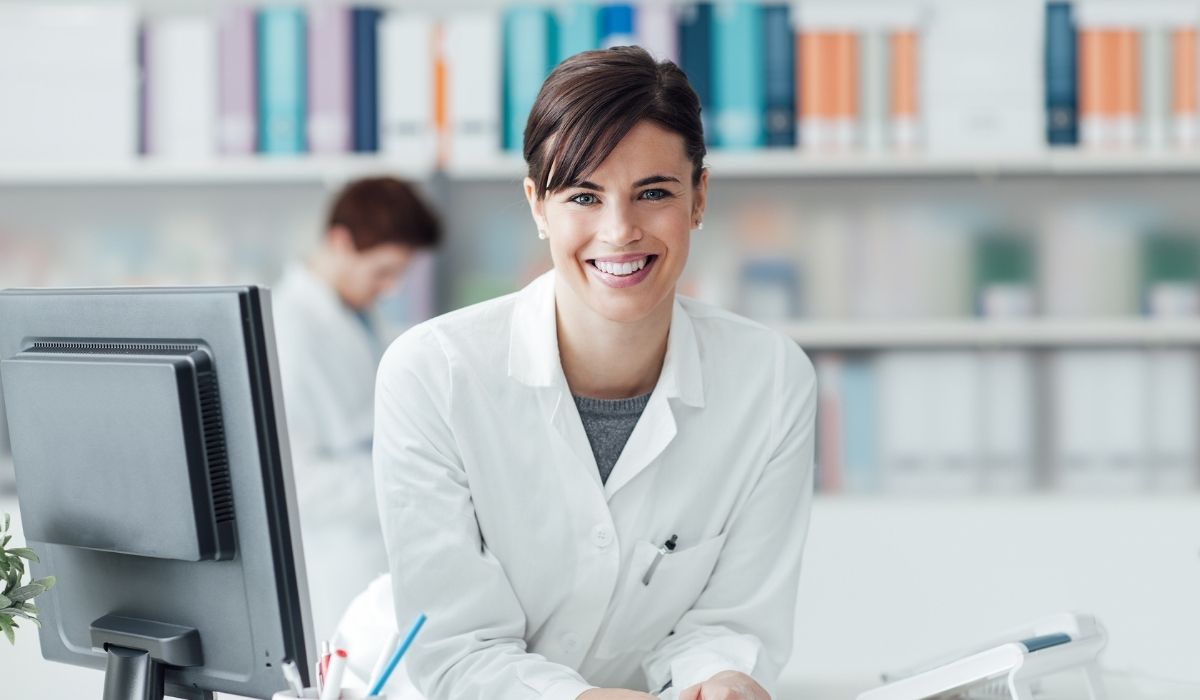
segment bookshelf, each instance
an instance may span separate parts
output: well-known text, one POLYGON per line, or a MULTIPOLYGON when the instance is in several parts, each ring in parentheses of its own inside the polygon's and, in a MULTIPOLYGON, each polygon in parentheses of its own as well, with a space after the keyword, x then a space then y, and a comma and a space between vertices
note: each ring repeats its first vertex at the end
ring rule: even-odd
MULTIPOLYGON (((453 183, 519 182, 526 172, 523 159, 513 154, 442 168, 416 165, 399 158, 373 154, 354 155, 215 158, 207 160, 177 161, 142 158, 116 162, 0 163, 0 186, 14 187, 248 185, 340 183, 362 175, 384 173, 415 180, 443 178, 453 183)), ((711 150, 706 162, 714 177, 731 180, 857 180, 908 178, 1012 178, 1052 176, 1078 178, 1150 175, 1200 176, 1200 153, 1137 154, 1131 153, 1051 152, 1036 156, 996 158, 918 154, 906 155, 812 155, 785 151, 739 152, 711 150)))
POLYGON ((778 329, 794 339, 805 349, 811 351, 882 351, 899 349, 1025 349, 1141 347, 1164 348, 1200 348, 1200 322, 1192 320, 1161 320, 1120 318, 1072 319, 1053 319, 1035 318, 1019 320, 980 320, 976 319, 892 321, 807 321, 777 324, 778 329))
POLYGON ((231 158, 178 162, 140 159, 117 162, 84 162, 0 164, 0 186, 18 187, 97 186, 115 188, 141 186, 224 186, 338 183, 364 175, 385 172, 408 179, 422 180, 431 176, 428 170, 416 168, 402 161, 385 159, 372 154, 331 157, 273 158, 265 157, 231 158))

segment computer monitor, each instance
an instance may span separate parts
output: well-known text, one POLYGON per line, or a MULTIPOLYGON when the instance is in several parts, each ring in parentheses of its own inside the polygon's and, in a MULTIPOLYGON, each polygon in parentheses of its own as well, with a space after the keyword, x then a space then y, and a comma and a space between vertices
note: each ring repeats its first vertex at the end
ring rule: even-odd
POLYGON ((286 687, 280 662, 293 659, 307 684, 314 648, 268 295, 255 287, 6 290, 0 293, 0 371, 25 537, 42 561, 32 566, 34 576, 55 575, 57 585, 37 599, 43 622, 40 639, 44 658, 106 670, 105 698, 211 698, 214 691, 263 698, 286 687))

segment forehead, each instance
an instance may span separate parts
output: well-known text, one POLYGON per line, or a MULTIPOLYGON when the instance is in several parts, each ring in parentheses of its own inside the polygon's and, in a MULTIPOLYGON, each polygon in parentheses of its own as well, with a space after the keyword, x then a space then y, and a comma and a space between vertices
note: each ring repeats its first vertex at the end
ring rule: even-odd
POLYGON ((691 163, 687 156, 683 137, 650 121, 643 121, 634 126, 624 137, 604 161, 591 173, 583 178, 594 182, 603 179, 638 179, 653 174, 675 175, 683 182, 685 175, 691 171, 691 163))
POLYGON ((362 251, 358 252, 359 260, 365 263, 375 265, 397 265, 405 263, 411 255, 411 251, 408 247, 394 243, 383 243, 362 251))

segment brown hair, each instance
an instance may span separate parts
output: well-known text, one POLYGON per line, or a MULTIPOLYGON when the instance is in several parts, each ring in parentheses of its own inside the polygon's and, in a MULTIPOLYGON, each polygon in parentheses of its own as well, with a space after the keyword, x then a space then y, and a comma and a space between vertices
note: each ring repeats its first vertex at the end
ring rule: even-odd
POLYGON ((346 185, 337 196, 329 212, 326 231, 338 225, 348 229, 356 249, 362 251, 387 243, 397 244, 414 248, 428 248, 437 246, 441 239, 441 224, 435 213, 418 195, 412 186, 400 180, 389 177, 375 177, 356 180, 346 185))
POLYGON ((683 137, 686 152, 693 165, 692 182, 698 185, 706 152, 700 117, 700 102, 682 70, 671 61, 656 62, 648 52, 637 46, 625 46, 576 54, 560 63, 544 82, 529 115, 524 134, 524 154, 529 176, 538 186, 538 198, 575 184, 601 164, 630 130, 640 121, 649 120, 683 137))

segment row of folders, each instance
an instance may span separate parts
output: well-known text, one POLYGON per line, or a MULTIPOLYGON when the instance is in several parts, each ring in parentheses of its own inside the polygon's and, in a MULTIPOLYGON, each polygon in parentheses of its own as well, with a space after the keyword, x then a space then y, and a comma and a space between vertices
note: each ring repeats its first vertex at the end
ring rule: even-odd
POLYGON ((825 492, 949 493, 1055 491, 1114 494, 1194 489, 1200 481, 1200 444, 1195 431, 1200 395, 1200 356, 1193 349, 1109 350, 1058 350, 1043 356, 1015 350, 973 351, 892 351, 869 355, 819 352, 814 358, 819 380, 816 451, 816 485, 825 492))
POLYGON ((17 108, 0 112, 0 158, 12 160, 127 158, 136 153, 182 160, 222 155, 384 152, 416 165, 467 161, 521 150, 525 120, 544 79, 559 61, 580 51, 635 43, 683 68, 700 98, 709 145, 720 148, 910 149, 919 144, 919 12, 893 12, 887 22, 860 29, 819 22, 803 26, 797 5, 736 0, 717 2, 563 3, 552 6, 519 5, 442 13, 324 4, 223 8, 212 13, 139 15, 133 7, 118 3, 61 6, 26 3, 0 6, 0 88, 17 108))
POLYGON ((1200 79, 1198 45, 1200 9, 1187 3, 1148 2, 1142 3, 1052 2, 1046 6, 1045 59, 1046 76, 1047 142, 1053 146, 1079 146, 1092 149, 1131 148, 1154 150, 1200 146, 1200 79))

